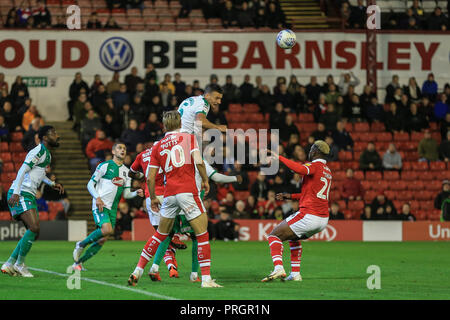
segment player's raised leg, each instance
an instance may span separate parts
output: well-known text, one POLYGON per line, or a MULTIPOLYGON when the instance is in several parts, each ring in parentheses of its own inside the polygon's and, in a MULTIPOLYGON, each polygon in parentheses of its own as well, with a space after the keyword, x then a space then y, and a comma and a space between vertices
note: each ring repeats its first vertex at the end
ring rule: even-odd
POLYGON ((302 281, 302 278, 300 273, 300 269, 302 250, 302 245, 300 241, 290 240, 289 240, 291 263, 291 272, 288 277, 283 280, 288 281, 302 281))

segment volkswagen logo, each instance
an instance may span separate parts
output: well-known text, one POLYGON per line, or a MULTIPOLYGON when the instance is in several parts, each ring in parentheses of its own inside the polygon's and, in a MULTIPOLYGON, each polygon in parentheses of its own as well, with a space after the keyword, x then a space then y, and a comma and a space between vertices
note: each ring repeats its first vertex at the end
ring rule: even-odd
POLYGON ((104 67, 112 71, 121 71, 127 68, 131 65, 134 56, 133 49, 131 45, 128 41, 121 37, 113 37, 108 39, 101 45, 99 56, 100 60, 104 67))

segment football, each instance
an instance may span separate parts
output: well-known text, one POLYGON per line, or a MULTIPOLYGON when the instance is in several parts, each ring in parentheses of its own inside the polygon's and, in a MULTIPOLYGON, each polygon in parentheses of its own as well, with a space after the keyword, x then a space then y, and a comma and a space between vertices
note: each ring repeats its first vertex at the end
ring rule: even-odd
POLYGON ((292 30, 286 29, 279 32, 276 39, 278 46, 283 49, 289 49, 293 47, 295 45, 296 41, 296 37, 295 33, 292 30))

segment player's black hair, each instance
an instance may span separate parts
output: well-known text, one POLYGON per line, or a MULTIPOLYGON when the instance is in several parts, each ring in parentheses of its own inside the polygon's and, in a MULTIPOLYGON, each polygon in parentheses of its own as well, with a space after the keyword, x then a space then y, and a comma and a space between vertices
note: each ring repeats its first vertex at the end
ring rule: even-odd
POLYGON ((120 141, 116 141, 113 145, 112 150, 114 150, 117 145, 121 144, 125 145, 126 148, 126 144, 124 142, 120 141))
POLYGON ((42 142, 43 137, 47 135, 51 130, 54 130, 54 127, 49 125, 44 125, 46 126, 42 126, 38 131, 38 137, 42 142))
POLYGON ((205 94, 207 93, 218 92, 219 94, 223 94, 223 90, 219 85, 215 84, 211 84, 207 86, 206 87, 204 92, 205 94))

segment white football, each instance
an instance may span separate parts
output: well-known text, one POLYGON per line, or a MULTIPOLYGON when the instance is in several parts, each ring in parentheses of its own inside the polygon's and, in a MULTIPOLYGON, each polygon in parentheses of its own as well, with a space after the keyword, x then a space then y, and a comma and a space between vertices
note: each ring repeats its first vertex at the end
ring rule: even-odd
POLYGON ((289 49, 293 47, 295 45, 296 41, 296 37, 295 33, 292 30, 286 29, 279 32, 276 39, 278 46, 283 49, 289 49))

